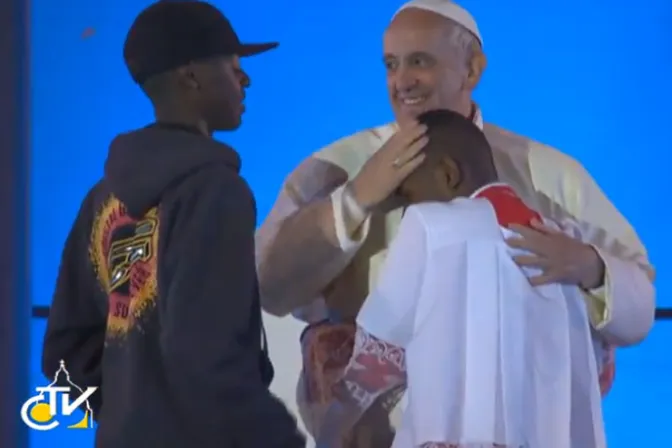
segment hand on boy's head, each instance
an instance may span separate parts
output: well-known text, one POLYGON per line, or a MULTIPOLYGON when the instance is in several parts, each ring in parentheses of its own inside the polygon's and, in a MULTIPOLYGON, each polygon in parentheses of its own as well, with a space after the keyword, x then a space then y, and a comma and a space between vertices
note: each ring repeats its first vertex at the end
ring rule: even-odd
POLYGON ((422 150, 427 143, 426 126, 417 123, 405 126, 388 139, 382 146, 364 165, 360 171, 350 183, 352 193, 358 204, 366 210, 372 210, 391 195, 399 186, 423 161, 425 157, 422 150))

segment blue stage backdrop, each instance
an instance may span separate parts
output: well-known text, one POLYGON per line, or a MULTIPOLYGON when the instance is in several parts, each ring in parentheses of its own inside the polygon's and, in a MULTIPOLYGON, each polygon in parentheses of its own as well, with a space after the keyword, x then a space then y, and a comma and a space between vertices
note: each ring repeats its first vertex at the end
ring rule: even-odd
MULTIPOLYGON (((672 98, 669 87, 672 71, 672 5, 666 0, 641 0, 635 3, 590 0, 555 3, 533 1, 465 0, 463 4, 476 16, 483 34, 490 65, 476 96, 487 120, 560 148, 582 162, 638 230, 658 271, 659 306, 672 306, 670 249, 664 208, 659 208, 671 161, 668 131, 672 98)), ((243 155, 243 171, 257 195, 260 220, 268 212, 285 175, 306 155, 335 139, 390 120, 381 57, 381 34, 400 0, 343 0, 336 2, 258 0, 246 7, 244 2, 219 2, 245 40, 278 39, 281 43, 279 50, 243 62, 253 80, 243 127, 236 133, 217 136, 233 144, 243 155)), ((108 144, 116 134, 146 124, 152 120, 150 107, 128 76, 122 61, 122 45, 126 30, 147 1, 111 0, 62 2, 33 0, 32 16, 32 292, 34 305, 49 305, 63 242, 85 194, 101 175, 108 144)), ((619 352, 616 384, 605 405, 610 448, 663 445, 670 441, 668 400, 672 399, 672 355, 669 350, 672 323, 660 322, 644 345, 619 352)), ((59 429, 33 434, 32 447, 60 446, 72 448, 92 446, 92 431, 59 429)), ((38 364, 45 321, 35 320, 32 329, 32 385, 45 385, 38 364)))

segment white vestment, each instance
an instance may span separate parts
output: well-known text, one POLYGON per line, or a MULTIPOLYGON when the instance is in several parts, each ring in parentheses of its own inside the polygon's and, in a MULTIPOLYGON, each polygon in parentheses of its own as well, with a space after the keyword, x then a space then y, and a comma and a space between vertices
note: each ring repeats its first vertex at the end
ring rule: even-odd
POLYGON ((534 288, 512 258, 512 251, 504 241, 512 232, 501 227, 491 203, 484 199, 458 199, 448 203, 423 203, 407 208, 376 286, 365 302, 357 318, 358 325, 373 336, 406 349, 407 402, 393 448, 408 448, 440 443, 467 448, 491 447, 495 444, 513 448, 602 448, 606 446, 603 424, 597 364, 588 314, 582 292, 576 287, 555 284, 534 288))

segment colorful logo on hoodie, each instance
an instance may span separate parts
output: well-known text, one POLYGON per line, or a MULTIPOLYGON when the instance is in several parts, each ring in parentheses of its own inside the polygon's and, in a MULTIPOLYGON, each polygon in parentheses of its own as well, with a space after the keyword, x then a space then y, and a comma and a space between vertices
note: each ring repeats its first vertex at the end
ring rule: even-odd
POLYGON ((157 294, 157 252, 159 223, 157 209, 152 209, 140 220, 134 219, 128 214, 124 206, 114 197, 110 197, 104 204, 94 222, 90 248, 90 257, 101 285, 108 295, 109 307, 107 323, 108 335, 113 337, 125 335, 129 330, 136 327, 144 313, 154 306, 157 294))

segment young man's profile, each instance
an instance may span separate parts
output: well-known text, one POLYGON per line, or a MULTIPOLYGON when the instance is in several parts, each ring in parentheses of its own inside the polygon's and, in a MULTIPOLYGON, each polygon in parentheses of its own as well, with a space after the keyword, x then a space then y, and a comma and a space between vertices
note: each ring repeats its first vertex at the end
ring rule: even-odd
POLYGON ((227 19, 213 6, 204 2, 161 2, 142 11, 131 27, 124 46, 124 55, 130 74, 153 103, 156 123, 116 137, 110 146, 103 179, 91 189, 83 203, 65 245, 44 342, 43 371, 51 376, 63 359, 75 384, 100 387, 92 402, 97 423, 96 448, 141 448, 302 447, 306 444, 287 408, 267 390, 273 375, 264 340, 254 254, 256 207, 252 193, 240 173, 240 157, 234 149, 211 138, 214 132, 239 128, 249 78, 240 65, 240 58, 276 47, 276 43, 242 45, 227 19))

